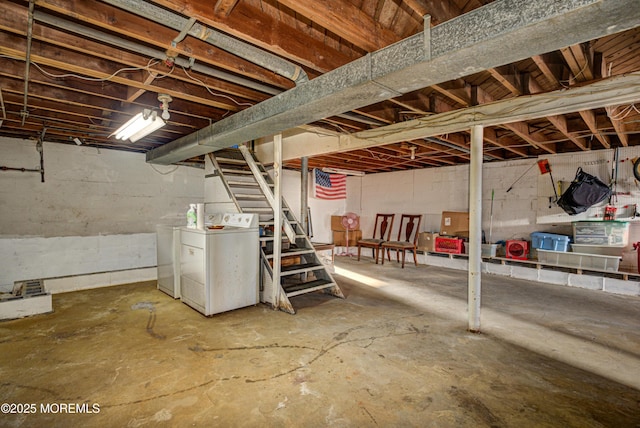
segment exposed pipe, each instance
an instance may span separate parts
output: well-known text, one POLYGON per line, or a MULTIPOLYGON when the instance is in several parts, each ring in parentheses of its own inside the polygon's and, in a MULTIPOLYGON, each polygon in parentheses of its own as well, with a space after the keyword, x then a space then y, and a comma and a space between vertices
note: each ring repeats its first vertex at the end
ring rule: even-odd
POLYGON ((471 129, 471 154, 469 180, 469 232, 468 303, 469 331, 474 332, 480 332, 481 285, 481 272, 482 262, 481 253, 482 229, 481 225, 482 211, 482 164, 483 142, 483 125, 474 125, 471 129))
MULTIPOLYGON (((102 32, 40 11, 35 11, 34 16, 35 20, 62 29, 105 43, 140 54, 153 58, 168 59, 166 52, 151 48, 144 45, 102 32)), ((233 83, 272 95, 277 95, 283 92, 281 89, 269 86, 203 65, 182 58, 176 57, 171 60, 177 65, 206 75, 233 83)), ((357 114, 348 112, 336 116, 357 122, 377 126, 382 125, 382 123, 357 114)), ((180 39, 179 35, 174 41, 180 39)))
POLYGON ((534 55, 637 27, 640 22, 640 8, 634 7, 638 0, 565 0, 561 2, 554 0, 497 0, 425 31, 430 31, 430 36, 420 33, 367 55, 313 79, 303 86, 298 86, 249 108, 229 116, 207 127, 146 152, 147 162, 168 164, 281 132, 285 130, 389 99, 409 92, 524 59, 534 55), (516 18, 514 10, 519 11, 518 17, 527 16, 527 20, 516 18), (556 31, 554 38, 546 36, 556 31))
POLYGON ((44 182, 44 171, 43 148, 43 143, 44 136, 46 132, 46 128, 43 128, 41 135, 38 140, 36 144, 36 149, 39 153, 40 157, 40 169, 31 168, 33 169, 13 167, 4 166, 0 166, 0 171, 8 171, 31 172, 36 172, 41 174, 41 182, 45 183, 44 182))
MULTIPOLYGON (((39 11, 35 11, 34 16, 36 20, 83 36, 146 56, 153 58, 166 59, 167 56, 165 52, 131 41, 127 40, 83 26, 79 24, 39 11)), ((173 62, 179 66, 186 68, 190 68, 194 71, 204 74, 259 91, 273 95, 283 92, 279 89, 275 88, 230 74, 220 71, 208 66, 195 63, 193 64, 188 60, 181 58, 174 58, 173 62)))
MULTIPOLYGON (((302 68, 280 57, 270 53, 195 22, 188 30, 189 35, 198 38, 235 55, 259 65, 299 84, 309 81, 307 74, 302 68)), ((103 2, 151 20, 181 32, 190 25, 190 20, 144 1, 134 0, 103 0, 103 2)))
POLYGON ((44 171, 44 161, 43 154, 44 156, 43 145, 44 139, 47 129, 47 128, 43 126, 42 132, 36 145, 36 148, 40 155, 40 164, 41 182, 43 183, 45 182, 44 171))
POLYGON ((34 18, 33 16, 35 4, 34 0, 30 0, 29 4, 28 15, 27 44, 25 63, 24 93, 23 108, 20 113, 22 117, 21 126, 24 126, 28 113, 27 107, 28 105, 28 88, 29 84, 30 64, 31 47, 32 43, 33 31, 33 24, 34 18))
POLYGON ((36 172, 40 173, 41 171, 40 169, 36 169, 18 168, 14 167, 0 166, 0 170, 5 171, 11 171, 30 172, 36 172))

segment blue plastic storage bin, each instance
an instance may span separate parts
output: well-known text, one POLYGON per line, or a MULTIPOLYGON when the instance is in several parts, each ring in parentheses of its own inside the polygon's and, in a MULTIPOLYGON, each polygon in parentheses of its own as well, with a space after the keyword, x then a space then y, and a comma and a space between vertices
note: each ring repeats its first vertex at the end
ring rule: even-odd
POLYGON ((569 243, 570 239, 569 236, 548 233, 542 232, 532 232, 531 235, 532 248, 539 249, 554 251, 559 251, 564 252, 568 251, 569 243))

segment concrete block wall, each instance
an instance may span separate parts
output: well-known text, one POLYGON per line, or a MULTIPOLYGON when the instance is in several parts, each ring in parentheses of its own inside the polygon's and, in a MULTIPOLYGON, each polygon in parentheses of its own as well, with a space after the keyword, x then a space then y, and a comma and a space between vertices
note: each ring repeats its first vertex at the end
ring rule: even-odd
MULTIPOLYGON (((469 211, 469 165, 456 166, 366 175, 362 177, 349 177, 347 182, 353 186, 348 189, 347 206, 353 211, 361 215, 361 227, 364 236, 372 233, 376 213, 387 212, 399 214, 404 213, 424 214, 421 231, 439 231, 442 211, 469 211)), ((496 241, 528 236, 532 232, 537 230, 535 208, 537 185, 534 174, 538 174, 537 167, 529 172, 533 177, 524 176, 510 192, 505 192, 509 187, 526 169, 535 164, 532 160, 486 163, 483 169, 483 228, 488 236, 491 223, 491 194, 494 190, 493 228, 492 241, 496 241)), ((391 235, 397 236, 397 225, 391 235)))
MULTIPOLYGON (((313 197, 313 181, 310 172, 309 176, 308 203, 311 213, 311 217, 314 235, 312 239, 313 242, 331 243, 333 239, 330 222, 332 215, 341 215, 348 211, 346 200, 327 200, 317 199, 313 197)), ((283 170, 282 193, 285 200, 298 220, 300 220, 301 194, 301 176, 299 171, 283 170)), ((347 182, 347 194, 354 194, 353 183, 347 182)))
MULTIPOLYGON (((14 280, 88 274, 143 269, 156 264, 155 225, 161 223, 174 224, 182 222, 189 203, 202 202, 204 189, 204 170, 181 166, 155 166, 146 163, 144 154, 44 142, 43 146, 45 182, 41 183, 40 174, 12 171, 0 171, 0 284, 0 290, 11 290, 14 280)), ((1 165, 16 168, 39 168, 40 159, 34 141, 4 138, 0 138, 1 165)))
POLYGON ((13 281, 33 279, 63 277, 151 267, 156 267, 156 233, 140 233, 135 234, 84 236, 0 238, 0 261, 3 288, 13 287, 13 281))
MULTIPOLYGON (((468 211, 469 165, 456 166, 366 175, 362 177, 347 177, 347 204, 326 205, 326 201, 310 200, 314 217, 314 231, 317 236, 327 236, 329 240, 329 215, 338 215, 346 211, 352 211, 360 215, 363 236, 368 237, 373 231, 373 224, 376 213, 419 213, 424 215, 421 231, 439 231, 442 211, 468 211)), ((537 224, 537 211, 540 174, 536 159, 485 163, 483 167, 483 208, 482 225, 487 237, 492 223, 492 241, 523 238, 528 240, 531 232, 540 231, 569 235, 573 234, 569 217, 559 224, 537 224), (493 189, 493 221, 491 221, 491 205, 493 189)), ((483 263, 483 272, 548 283, 636 296, 640 294, 640 282, 608 278, 595 274, 576 274, 533 267, 483 263)), ((420 254, 418 258, 419 263, 458 269, 467 269, 467 259, 442 257, 420 254)), ((290 204, 299 200, 299 174, 285 170, 286 184, 283 192, 290 204)), ((636 256, 630 253, 626 258, 637 267, 636 256)), ((640 222, 637 236, 633 235, 630 241, 640 241, 640 222)), ((392 236, 398 236, 396 224, 392 236)), ((541 179, 548 180, 551 186, 550 178, 546 175, 541 179)), ((596 152, 594 159, 599 158, 596 152)))
MULTIPOLYGON (((204 171, 195 168, 168 166, 156 166, 146 163, 144 154, 49 143, 44 142, 45 183, 41 183, 40 174, 10 171, 0 172, 0 236, 91 236, 103 234, 115 234, 153 232, 158 221, 171 223, 178 219, 182 220, 190 202, 202 202, 204 171)), ((6 166, 32 168, 39 167, 39 155, 32 140, 0 139, 0 149, 3 154, 2 164, 6 166)))

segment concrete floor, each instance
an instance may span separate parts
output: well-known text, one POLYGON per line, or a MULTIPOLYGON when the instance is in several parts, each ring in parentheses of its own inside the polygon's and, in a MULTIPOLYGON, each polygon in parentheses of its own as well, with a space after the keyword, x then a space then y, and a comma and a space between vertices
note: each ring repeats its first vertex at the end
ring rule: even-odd
POLYGON ((0 323, 0 403, 16 403, 10 410, 36 410, 31 414, 0 414, 0 426, 19 427, 115 426, 323 427, 406 426, 435 427, 640 427, 640 298, 490 276, 483 277, 482 335, 466 332, 466 272, 425 266, 375 265, 371 259, 336 258, 337 278, 347 298, 343 300, 318 293, 293 299, 299 313, 293 316, 259 305, 207 318, 156 290, 152 282, 54 295, 54 313, 0 323), (63 413, 60 405, 70 403, 98 405, 99 414, 63 413))

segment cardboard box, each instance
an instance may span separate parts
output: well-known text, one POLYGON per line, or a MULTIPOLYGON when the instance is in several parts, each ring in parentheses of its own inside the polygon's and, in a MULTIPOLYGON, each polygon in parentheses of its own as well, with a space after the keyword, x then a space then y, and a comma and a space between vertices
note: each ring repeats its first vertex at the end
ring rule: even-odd
MULTIPOLYGON (((344 231, 345 229, 342 224, 342 217, 344 216, 331 216, 331 230, 334 231, 344 231)), ((358 225, 359 223, 360 218, 358 215, 357 220, 358 218, 358 225)))
POLYGON ((439 233, 431 232, 420 232, 418 238, 417 249, 421 251, 431 252, 435 252, 435 240, 439 235, 439 233))
POLYGON ((459 212, 443 211, 440 230, 440 235, 447 236, 468 236, 469 224, 469 212, 459 212))
MULTIPOLYGON (((346 246, 346 231, 333 231, 333 244, 337 246, 346 246)), ((362 239, 362 230, 352 230, 348 232, 349 243, 349 247, 355 247, 358 240, 362 239)))

